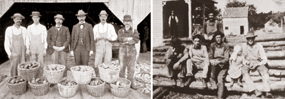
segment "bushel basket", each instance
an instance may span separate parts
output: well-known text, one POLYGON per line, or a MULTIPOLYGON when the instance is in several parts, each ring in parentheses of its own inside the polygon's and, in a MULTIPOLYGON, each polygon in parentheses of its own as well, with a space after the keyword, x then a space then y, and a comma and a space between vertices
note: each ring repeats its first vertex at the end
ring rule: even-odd
MULTIPOLYGON (((105 93, 105 82, 102 83, 102 84, 94 86, 87 84, 86 87, 89 94, 95 97, 100 97, 104 95, 105 93)), ((99 78, 94 78, 97 79, 101 79, 99 78)))
POLYGON ((46 78, 47 78, 48 82, 53 83, 57 83, 61 81, 63 77, 65 70, 66 67, 64 65, 54 64, 50 64, 52 65, 45 66, 44 70, 46 78), (48 66, 54 67, 57 66, 64 68, 61 70, 48 70, 49 67, 48 66))
POLYGON ((13 95, 21 95, 25 93, 26 93, 27 89, 27 81, 21 82, 22 83, 13 84, 9 83, 11 79, 16 78, 14 77, 13 77, 9 79, 7 83, 8 87, 9 87, 10 91, 13 95))
POLYGON ((127 79, 123 78, 119 78, 118 81, 122 82, 126 82, 126 85, 123 87, 119 87, 118 85, 114 84, 110 84, 111 88, 111 92, 114 96, 118 97, 123 98, 127 97, 130 93, 131 89, 130 87, 131 85, 131 81, 127 79))
POLYGON ((32 79, 37 77, 38 73, 38 70, 40 66, 40 63, 36 62, 28 62, 20 64, 18 66, 18 72, 19 76, 20 76, 27 81, 33 80, 32 79), (34 63, 38 65, 37 67, 27 69, 19 67, 22 66, 20 65, 27 64, 28 63, 34 63))
POLYGON ((70 69, 72 74, 75 81, 76 82, 79 84, 85 84, 89 83, 92 77, 93 68, 89 66, 73 66, 75 67, 71 67, 71 69, 70 69))

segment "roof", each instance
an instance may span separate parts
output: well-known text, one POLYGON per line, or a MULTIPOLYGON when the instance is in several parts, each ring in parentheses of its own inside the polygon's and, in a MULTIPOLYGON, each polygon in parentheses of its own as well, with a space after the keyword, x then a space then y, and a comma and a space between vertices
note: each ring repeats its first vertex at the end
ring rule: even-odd
POLYGON ((233 7, 229 8, 225 8, 225 10, 223 14, 223 18, 247 18, 248 16, 248 7, 233 7))

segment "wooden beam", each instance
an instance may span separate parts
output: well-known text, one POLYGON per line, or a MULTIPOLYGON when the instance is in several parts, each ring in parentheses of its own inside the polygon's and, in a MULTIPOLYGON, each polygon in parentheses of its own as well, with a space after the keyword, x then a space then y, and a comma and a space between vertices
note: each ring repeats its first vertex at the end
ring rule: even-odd
POLYGON ((153 97, 155 97, 161 93, 165 88, 163 87, 159 87, 153 91, 153 97))

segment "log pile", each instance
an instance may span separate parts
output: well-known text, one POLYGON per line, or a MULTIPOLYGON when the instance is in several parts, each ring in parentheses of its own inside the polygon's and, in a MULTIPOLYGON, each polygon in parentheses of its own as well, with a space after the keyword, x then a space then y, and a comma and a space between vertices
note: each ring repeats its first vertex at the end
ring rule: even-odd
MULTIPOLYGON (((270 86, 272 91, 284 91, 285 89, 285 51, 284 53, 285 47, 285 35, 283 34, 273 34, 267 35, 269 34, 259 35, 256 39, 257 42, 263 45, 264 49, 265 49, 268 60, 268 66, 270 78, 270 86)), ((170 75, 169 75, 167 67, 165 65, 165 58, 164 60, 165 53, 170 46, 169 47, 170 40, 166 40, 165 42, 165 46, 158 47, 153 49, 153 76, 154 74, 153 82, 153 86, 175 86, 175 81, 170 79, 170 75)), ((243 36, 236 36, 232 37, 227 37, 228 44, 230 45, 231 51, 233 50, 233 46, 237 44, 245 43, 246 41, 245 37, 243 36)), ((262 79, 259 73, 257 72, 250 72, 250 75, 252 79, 256 84, 258 86, 262 86, 262 79)), ((234 87, 232 88, 229 87, 230 78, 226 76, 226 85, 228 90, 231 91, 237 91, 246 92, 246 86, 243 88, 234 87)), ((199 81, 194 81, 188 86, 192 89, 200 89, 201 87, 201 82, 199 81)), ((185 38, 183 40, 182 38, 183 44, 188 45, 192 44, 192 43, 191 39, 185 38)), ((195 73, 195 78, 198 78, 202 75, 199 71, 196 75, 195 73)), ((262 87, 257 87, 260 88, 262 87)))

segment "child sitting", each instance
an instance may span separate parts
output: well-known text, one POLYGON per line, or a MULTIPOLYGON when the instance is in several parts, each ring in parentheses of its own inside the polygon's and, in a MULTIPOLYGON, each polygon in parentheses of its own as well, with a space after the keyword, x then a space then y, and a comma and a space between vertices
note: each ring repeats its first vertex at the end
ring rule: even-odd
POLYGON ((243 87, 241 81, 242 80, 241 73, 241 67, 243 66, 243 62, 244 58, 242 54, 242 51, 241 46, 237 45, 234 48, 234 52, 232 54, 230 58, 230 67, 228 71, 228 73, 231 79, 231 82, 230 87, 231 87, 235 84, 233 83, 237 83, 240 87, 243 87))

